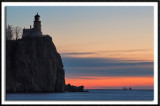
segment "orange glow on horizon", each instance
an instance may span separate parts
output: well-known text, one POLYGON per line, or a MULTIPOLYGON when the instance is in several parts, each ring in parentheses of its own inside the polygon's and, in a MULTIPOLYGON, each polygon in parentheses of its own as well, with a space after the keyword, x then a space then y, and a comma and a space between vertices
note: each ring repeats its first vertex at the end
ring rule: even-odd
POLYGON ((101 87, 124 87, 124 86, 128 87, 143 86, 153 86, 154 80, 154 78, 152 77, 79 77, 75 78, 66 78, 65 80, 66 84, 70 83, 72 85, 79 86, 83 85, 85 88, 86 89, 101 89, 101 87))

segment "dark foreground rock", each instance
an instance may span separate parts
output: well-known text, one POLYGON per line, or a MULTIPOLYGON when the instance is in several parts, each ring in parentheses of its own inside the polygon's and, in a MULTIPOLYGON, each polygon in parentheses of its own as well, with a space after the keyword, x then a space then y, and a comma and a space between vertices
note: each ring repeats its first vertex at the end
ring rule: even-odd
POLYGON ((50 92, 64 92, 65 81, 63 65, 60 54, 57 51, 55 46, 52 41, 52 38, 49 36, 45 36, 43 37, 38 37, 26 38, 14 41, 12 40, 6 41, 6 92, 9 93, 21 93, 50 92))
POLYGON ((84 91, 84 86, 78 86, 78 87, 73 85, 67 84, 69 85, 65 85, 65 92, 89 92, 85 90, 84 91))

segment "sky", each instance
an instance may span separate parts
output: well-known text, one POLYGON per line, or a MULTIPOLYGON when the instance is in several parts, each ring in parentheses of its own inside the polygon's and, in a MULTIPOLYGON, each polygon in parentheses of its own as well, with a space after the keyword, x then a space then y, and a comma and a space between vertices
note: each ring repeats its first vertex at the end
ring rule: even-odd
POLYGON ((131 87, 134 89, 153 89, 153 75, 154 71, 153 67, 154 47, 154 23, 154 19, 153 15, 154 11, 152 6, 86 6, 39 6, 35 7, 21 6, 7 6, 6 9, 6 25, 19 26, 23 28, 27 28, 31 25, 33 26, 34 17, 37 13, 41 16, 40 18, 42 25, 42 32, 45 36, 47 34, 51 36, 54 43, 58 51, 61 55, 64 66, 65 72, 65 80, 66 84, 76 85, 77 86, 84 85, 85 89, 120 89, 124 87, 131 87))

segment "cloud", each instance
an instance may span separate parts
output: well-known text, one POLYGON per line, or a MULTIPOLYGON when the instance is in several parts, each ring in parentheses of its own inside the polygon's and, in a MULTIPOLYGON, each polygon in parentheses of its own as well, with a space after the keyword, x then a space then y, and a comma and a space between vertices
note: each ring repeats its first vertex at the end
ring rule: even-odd
POLYGON ((76 55, 82 55, 95 54, 107 52, 105 53, 118 53, 131 52, 138 52, 147 51, 151 51, 147 49, 134 49, 132 50, 110 50, 102 51, 88 52, 72 52, 60 53, 60 54, 65 56, 76 55))
POLYGON ((65 53, 60 53, 61 55, 66 56, 81 55, 85 55, 92 54, 96 54, 93 52, 67 52, 65 53))
POLYGON ((108 58, 81 58, 66 57, 62 58, 62 59, 64 66, 64 67, 66 74, 66 76, 153 76, 153 62, 142 62, 128 61, 130 62, 123 60, 114 59, 108 58))
POLYGON ((112 50, 100 51, 101 52, 113 52, 117 53, 130 52, 138 52, 149 51, 151 50, 145 49, 133 49, 131 50, 112 50))
POLYGON ((141 58, 146 58, 142 56, 150 55, 150 56, 152 55, 151 51, 153 50, 147 49, 132 49, 134 50, 130 49, 132 50, 108 50, 98 51, 82 52, 71 52, 59 53, 63 56, 61 57, 105 57, 120 58, 132 58, 132 59, 140 57, 141 58), (145 55, 144 53, 145 51, 145 55))

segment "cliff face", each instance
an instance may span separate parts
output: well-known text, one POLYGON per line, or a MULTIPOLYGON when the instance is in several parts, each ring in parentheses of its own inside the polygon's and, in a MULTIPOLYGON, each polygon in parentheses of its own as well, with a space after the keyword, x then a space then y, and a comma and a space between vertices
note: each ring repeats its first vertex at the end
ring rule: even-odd
POLYGON ((65 82, 63 65, 60 54, 57 51, 55 46, 52 41, 52 38, 49 36, 45 36, 43 37, 39 37, 27 38, 14 41, 6 41, 6 92, 18 93, 23 92, 23 93, 32 92, 63 92, 64 90, 65 82))

